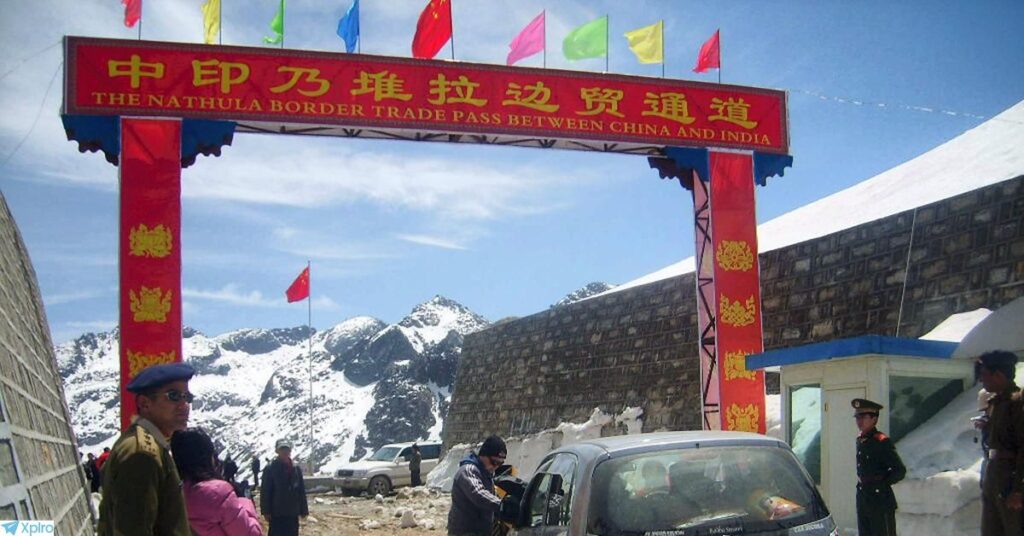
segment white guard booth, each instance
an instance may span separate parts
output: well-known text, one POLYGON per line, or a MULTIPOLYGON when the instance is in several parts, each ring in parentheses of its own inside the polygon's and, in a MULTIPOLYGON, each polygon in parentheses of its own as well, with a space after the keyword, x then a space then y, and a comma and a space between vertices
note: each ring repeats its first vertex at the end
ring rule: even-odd
POLYGON ((884 405, 877 428, 897 441, 936 413, 973 383, 973 362, 968 359, 952 359, 957 343, 870 335, 765 352, 747 357, 747 370, 779 366, 783 434, 800 460, 817 483, 842 534, 856 532, 856 429, 851 401, 856 398, 865 398, 884 405))

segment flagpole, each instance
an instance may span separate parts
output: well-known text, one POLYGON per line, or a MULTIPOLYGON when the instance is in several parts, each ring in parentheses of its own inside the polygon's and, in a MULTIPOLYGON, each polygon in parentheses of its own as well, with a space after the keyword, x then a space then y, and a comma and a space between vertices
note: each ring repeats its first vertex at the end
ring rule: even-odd
POLYGON ((312 356, 311 343, 312 339, 311 310, 312 295, 311 290, 311 261, 307 259, 308 291, 307 297, 308 311, 307 331, 308 339, 308 357, 309 379, 309 431, 310 453, 309 460, 311 472, 312 471, 313 457, 315 450, 313 415, 314 404, 313 385, 312 356))
POLYGON ((664 27, 664 20, 660 21, 661 27, 661 38, 662 68, 662 78, 665 79, 666 63, 665 50, 664 27))
POLYGON ((222 45, 223 26, 222 11, 222 2, 218 2, 218 44, 222 45))
POLYGON ((454 40, 453 17, 453 10, 452 3, 453 2, 449 1, 449 26, 450 38, 451 58, 454 62, 455 58, 454 40))
POLYGON ((543 60, 542 67, 546 69, 546 8, 542 13, 544 21, 543 44, 543 60))
POLYGON ((609 14, 606 14, 606 68, 605 73, 608 73, 610 70, 610 61, 609 57, 610 53, 610 49, 609 42, 610 42, 609 33, 610 19, 609 14))
POLYGON ((720 27, 717 31, 718 35, 719 62, 718 73, 718 83, 721 84, 722 61, 721 46, 721 42, 720 27))

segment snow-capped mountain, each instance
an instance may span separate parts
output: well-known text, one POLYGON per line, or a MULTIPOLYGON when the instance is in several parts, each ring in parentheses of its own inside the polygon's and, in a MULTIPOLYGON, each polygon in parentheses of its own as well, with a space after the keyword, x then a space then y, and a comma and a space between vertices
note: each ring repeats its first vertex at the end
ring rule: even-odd
MULTIPOLYGON (((357 455, 387 442, 438 439, 464 335, 489 325, 486 320, 453 300, 437 296, 415 307, 409 315, 393 326, 372 317, 354 317, 322 332, 313 332, 311 344, 307 327, 272 329, 244 329, 212 337, 186 327, 183 331, 183 349, 186 360, 198 370, 189 387, 196 396, 189 424, 207 429, 237 461, 245 463, 254 452, 264 458, 271 456, 275 439, 287 436, 296 441, 295 456, 328 471, 357 455), (312 377, 314 445, 310 446, 310 378, 312 377)), ((115 441, 118 424, 118 331, 87 334, 55 348, 77 438, 83 452, 95 452, 115 441)))
POLYGON ((591 282, 585 286, 567 295, 557 302, 551 305, 551 309, 577 302, 615 288, 615 285, 602 282, 591 282))

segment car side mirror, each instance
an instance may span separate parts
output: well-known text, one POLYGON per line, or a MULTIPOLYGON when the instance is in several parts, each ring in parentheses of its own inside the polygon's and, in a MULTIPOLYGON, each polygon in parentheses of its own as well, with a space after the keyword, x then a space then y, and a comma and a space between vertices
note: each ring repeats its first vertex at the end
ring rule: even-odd
POLYGON ((499 521, 506 522, 512 524, 518 528, 519 527, 518 523, 520 508, 520 504, 517 498, 510 495, 507 495, 502 499, 499 511, 497 516, 499 521))

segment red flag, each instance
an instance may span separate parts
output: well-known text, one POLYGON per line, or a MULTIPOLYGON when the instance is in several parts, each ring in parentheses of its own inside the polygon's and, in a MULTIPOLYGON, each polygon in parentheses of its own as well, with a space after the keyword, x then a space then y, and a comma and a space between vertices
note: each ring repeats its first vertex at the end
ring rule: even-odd
POLYGON ((302 300, 309 297, 310 289, 310 270, 307 266, 294 281, 286 291, 286 296, 289 303, 302 300))
POLYGON ((720 53, 719 30, 716 30, 715 34, 703 44, 699 52, 696 66, 693 71, 699 73, 703 72, 710 68, 720 68, 720 53))
POLYGON ((452 35, 452 25, 450 0, 430 0, 420 15, 412 45, 412 53, 415 58, 432 59, 448 41, 452 35))
POLYGON ((124 23, 126 27, 131 28, 135 26, 141 18, 142 0, 121 0, 123 5, 125 6, 124 23))

